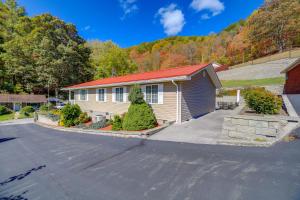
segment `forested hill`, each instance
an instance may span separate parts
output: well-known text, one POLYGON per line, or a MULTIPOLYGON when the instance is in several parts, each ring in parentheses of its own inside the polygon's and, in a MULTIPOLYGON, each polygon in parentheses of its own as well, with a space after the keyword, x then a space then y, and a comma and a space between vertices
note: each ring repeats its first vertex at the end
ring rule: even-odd
POLYGON ((79 35, 75 26, 49 14, 44 14, 32 17, 27 16, 24 8, 19 6, 15 0, 0 1, 0 93, 6 92, 13 93, 46 93, 49 87, 51 93, 60 88, 93 79, 101 78, 172 67, 214 61, 224 64, 231 65, 239 63, 294 47, 300 46, 300 0, 267 0, 261 8, 255 11, 246 19, 231 25, 219 33, 205 36, 172 37, 145 43, 125 49, 121 48, 112 41, 86 41, 79 35))
POLYGON ((159 69, 175 67, 185 65, 216 61, 222 64, 233 65, 278 52, 288 49, 300 46, 300 0, 266 0, 262 7, 254 12, 246 19, 235 23, 229 26, 219 33, 206 36, 179 36, 171 37, 151 42, 146 42, 139 45, 124 49, 122 49, 111 41, 102 42, 98 41, 91 41, 88 45, 92 50, 91 61, 96 70, 95 74, 95 78, 99 78, 114 75, 120 75, 135 72, 149 71, 159 69))
POLYGON ((223 64, 232 65, 277 52, 293 47, 300 46, 300 0, 267 0, 264 5, 245 20, 242 20, 229 26, 219 33, 206 36, 181 37, 181 36, 172 37, 152 42, 146 42, 128 49, 130 56, 137 64, 140 70, 150 70, 160 68, 166 68, 189 64, 193 64, 213 61, 217 61, 223 64))

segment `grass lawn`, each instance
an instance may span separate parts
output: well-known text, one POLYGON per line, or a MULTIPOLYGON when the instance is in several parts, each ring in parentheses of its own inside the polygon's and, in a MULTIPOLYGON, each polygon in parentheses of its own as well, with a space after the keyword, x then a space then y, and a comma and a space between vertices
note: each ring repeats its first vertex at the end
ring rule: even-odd
POLYGON ((12 113, 10 114, 0 115, 0 121, 3 121, 10 120, 14 119, 14 115, 16 114, 12 113))
POLYGON ((244 80, 221 80, 223 87, 227 88, 234 87, 241 87, 258 86, 275 85, 280 85, 284 84, 285 80, 285 78, 283 77, 279 77, 275 78, 270 78, 262 79, 244 80))
POLYGON ((34 117, 34 113, 30 113, 29 115, 21 114, 19 114, 18 119, 32 118, 34 117))

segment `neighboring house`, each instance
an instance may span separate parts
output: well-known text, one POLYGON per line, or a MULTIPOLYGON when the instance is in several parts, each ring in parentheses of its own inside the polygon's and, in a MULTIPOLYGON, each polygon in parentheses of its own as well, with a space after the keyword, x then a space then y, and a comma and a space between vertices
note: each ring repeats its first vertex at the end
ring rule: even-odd
POLYGON ((63 88, 63 90, 69 90, 70 101, 79 105, 84 111, 88 111, 92 115, 100 113, 108 113, 109 115, 120 114, 127 112, 129 106, 128 95, 130 89, 134 84, 138 84, 142 89, 146 102, 150 104, 158 120, 175 121, 179 123, 190 119, 195 118, 215 110, 216 93, 216 89, 222 87, 212 64, 205 64, 203 65, 198 65, 181 67, 156 71, 128 75, 97 80, 79 84, 63 88))
POLYGON ((284 87, 284 93, 287 94, 300 94, 300 58, 298 59, 281 72, 286 74, 286 81, 284 87))
POLYGON ((286 77, 286 81, 284 87, 284 94, 286 94, 292 106, 300 118, 300 58, 299 58, 296 60, 280 73, 285 73, 286 77))
POLYGON ((41 95, 25 94, 0 94, 0 105, 4 105, 15 111, 18 111, 24 106, 30 105, 34 107, 38 107, 42 104, 46 103, 47 101, 45 95, 41 95))

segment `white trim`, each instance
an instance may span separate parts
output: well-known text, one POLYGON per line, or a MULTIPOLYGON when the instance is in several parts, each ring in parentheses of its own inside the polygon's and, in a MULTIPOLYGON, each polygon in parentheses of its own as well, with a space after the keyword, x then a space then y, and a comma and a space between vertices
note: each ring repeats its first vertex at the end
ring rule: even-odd
POLYGON ((172 83, 176 86, 176 123, 179 124, 182 122, 178 120, 180 119, 179 112, 179 87, 177 83, 173 80, 172 79, 172 83))
POLYGON ((202 69, 197 71, 191 75, 190 76, 190 81, 192 77, 206 70, 208 75, 209 75, 212 81, 216 88, 221 88, 222 86, 222 84, 217 74, 214 69, 212 64, 207 65, 204 69, 203 67, 202 69))
POLYGON ((112 90, 112 102, 115 103, 116 101, 116 94, 115 89, 117 88, 113 87, 112 90))
POLYGON ((169 78, 153 79, 137 81, 124 82, 111 84, 96 85, 92 86, 87 86, 72 88, 63 88, 60 90, 75 90, 89 88, 95 88, 108 87, 112 87, 125 86, 139 84, 137 85, 145 84, 158 83, 165 82, 169 82, 173 80, 180 81, 180 80, 182 81, 187 80, 191 80, 189 76, 176 76, 178 77, 169 78))
POLYGON ((127 101, 128 97, 127 87, 125 87, 127 86, 123 87, 123 103, 126 103, 128 100, 127 101))
POLYGON ((88 95, 89 97, 88 93, 89 95, 89 90, 87 89, 81 89, 77 91, 79 91, 78 95, 79 94, 78 102, 79 101, 88 101, 88 95), (86 92, 86 99, 84 100, 81 99, 81 93, 80 93, 81 90, 85 90, 86 92))

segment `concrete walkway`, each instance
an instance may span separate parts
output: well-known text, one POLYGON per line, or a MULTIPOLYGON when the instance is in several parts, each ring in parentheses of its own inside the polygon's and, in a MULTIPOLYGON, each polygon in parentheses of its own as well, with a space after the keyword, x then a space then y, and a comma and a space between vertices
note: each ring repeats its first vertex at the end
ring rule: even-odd
POLYGON ((217 144, 217 140, 221 137, 222 127, 224 116, 233 114, 237 112, 236 110, 232 111, 233 110, 218 110, 208 114, 199 118, 191 120, 182 124, 174 124, 171 126, 150 137, 149 139, 154 140, 170 141, 179 142, 193 143, 202 144, 217 144))

